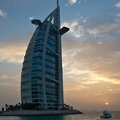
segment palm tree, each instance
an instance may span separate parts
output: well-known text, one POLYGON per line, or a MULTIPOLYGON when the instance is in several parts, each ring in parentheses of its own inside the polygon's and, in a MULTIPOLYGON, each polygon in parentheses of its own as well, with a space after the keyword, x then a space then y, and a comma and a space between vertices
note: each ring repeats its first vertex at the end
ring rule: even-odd
POLYGON ((5 103, 6 111, 8 111, 8 105, 6 104, 5 103))

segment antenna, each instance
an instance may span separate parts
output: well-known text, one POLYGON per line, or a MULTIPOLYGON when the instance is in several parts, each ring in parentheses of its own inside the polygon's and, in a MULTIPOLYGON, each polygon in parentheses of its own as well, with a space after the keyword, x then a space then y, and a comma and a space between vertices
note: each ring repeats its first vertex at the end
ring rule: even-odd
POLYGON ((57 1, 57 6, 58 8, 59 4, 58 0, 57 1))

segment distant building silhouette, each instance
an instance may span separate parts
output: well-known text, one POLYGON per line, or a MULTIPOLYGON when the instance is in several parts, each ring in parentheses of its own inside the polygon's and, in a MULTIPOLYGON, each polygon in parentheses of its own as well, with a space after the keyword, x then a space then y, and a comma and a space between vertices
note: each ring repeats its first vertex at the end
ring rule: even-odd
POLYGON ((57 8, 46 17, 46 18, 42 23, 41 21, 36 19, 31 21, 33 24, 37 25, 37 27, 31 39, 25 54, 23 65, 21 76, 21 100, 24 104, 25 102, 29 103, 35 103, 38 108, 43 109, 60 109, 62 104, 64 103, 63 96, 63 84, 62 65, 62 60, 61 41, 61 36, 69 30, 68 28, 64 27, 60 29, 60 8, 57 0, 57 8))

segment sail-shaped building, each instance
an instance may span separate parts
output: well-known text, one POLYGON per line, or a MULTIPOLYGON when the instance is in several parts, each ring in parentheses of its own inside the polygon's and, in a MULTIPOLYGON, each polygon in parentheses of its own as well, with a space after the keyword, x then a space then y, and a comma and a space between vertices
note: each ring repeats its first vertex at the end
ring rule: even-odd
POLYGON ((64 103, 63 92, 63 84, 62 65, 62 60, 61 41, 61 36, 68 31, 70 29, 66 27, 60 28, 60 7, 58 4, 58 0, 57 2, 57 7, 54 11, 49 14, 43 22, 37 19, 32 20, 31 22, 36 25, 37 25, 37 27, 29 43, 24 59, 21 76, 21 102, 26 103, 24 102, 30 103, 34 103, 38 109, 60 109, 62 104, 64 103))

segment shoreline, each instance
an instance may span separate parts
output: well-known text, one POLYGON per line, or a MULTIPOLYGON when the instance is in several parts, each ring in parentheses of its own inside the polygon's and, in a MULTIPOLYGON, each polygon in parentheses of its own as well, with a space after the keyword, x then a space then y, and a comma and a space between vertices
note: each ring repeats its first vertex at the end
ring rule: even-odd
POLYGON ((83 114, 81 111, 77 110, 44 110, 40 111, 32 110, 19 110, 15 111, 5 111, 0 113, 0 116, 45 116, 60 115, 66 115, 79 114, 83 114))

